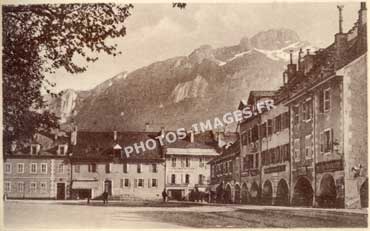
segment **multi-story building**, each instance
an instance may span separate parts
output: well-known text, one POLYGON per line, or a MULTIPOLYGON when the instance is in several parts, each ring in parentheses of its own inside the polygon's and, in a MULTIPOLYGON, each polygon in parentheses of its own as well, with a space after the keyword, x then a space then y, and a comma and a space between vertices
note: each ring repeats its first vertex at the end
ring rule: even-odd
POLYGON ((99 198, 105 190, 112 199, 162 199, 161 194, 165 187, 164 183, 165 169, 164 160, 159 143, 151 150, 141 148, 139 153, 135 153, 129 154, 124 151, 124 147, 138 145, 142 142, 155 137, 157 133, 149 132, 88 132, 78 131, 75 136, 76 143, 73 147, 73 152, 70 158, 71 163, 73 167, 72 176, 72 192, 73 198, 84 198, 88 197, 95 198, 99 198))
MULTIPOLYGON (((236 180, 241 184, 241 200, 243 203, 254 204, 260 203, 261 195, 261 183, 262 179, 261 172, 261 151, 262 145, 260 139, 261 133, 259 125, 261 124, 261 114, 257 114, 247 119, 242 121, 239 125, 241 140, 240 162, 239 160, 240 168, 240 178, 236 180)), ((242 101, 239 105, 239 110, 242 110, 246 107, 250 107, 255 112, 255 107, 259 102, 263 102, 267 100, 273 100, 274 91, 251 91, 247 102, 242 101)))
POLYGON ((275 100, 275 109, 267 111, 261 114, 260 127, 261 156, 261 160, 262 198, 263 203, 270 205, 272 204, 277 205, 289 205, 290 170, 290 159, 289 136, 290 117, 289 116, 288 108, 275 100))
POLYGON ((211 196, 212 202, 232 203, 241 203, 241 190, 240 183, 234 179, 239 179, 240 170, 238 164, 240 163, 238 158, 240 153, 240 141, 238 140, 235 142, 224 146, 219 156, 211 160, 209 163, 211 167, 211 185, 214 187, 211 187, 211 196))
POLYGON ((209 186, 210 180, 210 167, 208 163, 210 160, 219 155, 215 147, 202 143, 197 142, 196 137, 191 131, 187 138, 178 140, 165 146, 166 168, 166 189, 170 199, 183 200, 188 200, 192 190, 203 192, 206 192, 209 186))
POLYGON ((58 136, 58 134, 52 136, 44 134, 35 134, 32 138, 17 143, 15 142, 11 145, 9 150, 4 150, 4 192, 7 198, 22 199, 66 199, 69 195, 69 172, 68 165, 65 164, 65 159, 68 154, 68 147, 69 141, 65 134, 58 136))
POLYGON ((367 59, 366 7, 365 3, 361 3, 357 23, 345 34, 342 29, 342 8, 338 6, 339 12, 339 31, 335 36, 335 42, 327 48, 319 50, 314 54, 308 53, 302 58, 302 51, 298 52, 298 64, 290 63, 284 75, 284 84, 279 91, 279 100, 290 108, 290 127, 291 175, 291 201, 293 205, 357 208, 367 206, 368 197, 367 148, 367 59))

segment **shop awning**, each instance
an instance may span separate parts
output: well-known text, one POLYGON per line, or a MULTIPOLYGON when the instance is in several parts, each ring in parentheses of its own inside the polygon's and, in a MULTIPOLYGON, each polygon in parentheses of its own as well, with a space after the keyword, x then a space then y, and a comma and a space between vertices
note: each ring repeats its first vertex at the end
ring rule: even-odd
POLYGON ((97 188, 98 186, 98 181, 94 180, 95 181, 73 181, 72 185, 72 189, 90 189, 97 188))

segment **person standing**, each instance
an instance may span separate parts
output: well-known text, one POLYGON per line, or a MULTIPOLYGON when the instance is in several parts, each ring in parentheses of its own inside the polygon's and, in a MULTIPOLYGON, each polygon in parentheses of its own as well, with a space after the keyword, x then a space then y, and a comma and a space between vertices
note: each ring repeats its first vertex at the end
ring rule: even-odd
POLYGON ((166 189, 164 189, 162 193, 163 201, 164 202, 166 202, 166 199, 168 195, 167 194, 166 189))

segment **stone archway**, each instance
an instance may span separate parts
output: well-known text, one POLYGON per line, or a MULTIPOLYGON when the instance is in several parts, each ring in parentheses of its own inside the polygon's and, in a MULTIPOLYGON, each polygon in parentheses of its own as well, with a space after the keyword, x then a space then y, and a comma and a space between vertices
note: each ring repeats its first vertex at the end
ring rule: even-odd
POLYGON ((367 178, 361 186, 360 191, 360 195, 361 207, 364 208, 368 208, 368 180, 367 178))
POLYGON ((232 203, 231 187, 228 183, 225 189, 224 198, 224 203, 228 203, 226 204, 232 203))
POLYGON ((284 179, 281 179, 278 184, 277 189, 275 205, 280 206, 288 206, 289 204, 289 189, 288 185, 284 179))
POLYGON ((241 194, 241 203, 243 204, 247 204, 248 202, 248 188, 246 184, 245 183, 242 185, 241 194))
POLYGON ((336 196, 337 198, 336 187, 335 182, 333 176, 329 174, 325 174, 322 178, 320 183, 319 194, 317 201, 320 207, 329 208, 334 208, 336 205, 336 196))
POLYGON ((271 181, 268 180, 264 182, 262 189, 262 203, 266 205, 272 205, 272 198, 273 196, 272 185, 271 181))
POLYGON ((251 186, 250 193, 250 203, 253 204, 257 204, 259 203, 259 199, 260 195, 258 184, 255 182, 253 182, 251 186))
POLYGON ((240 204, 241 202, 241 189, 238 183, 237 185, 236 183, 235 187, 234 202, 236 204, 240 204))
POLYGON ((292 205, 295 206, 312 206, 313 200, 313 190, 310 182, 307 178, 303 177, 300 177, 297 181, 294 188, 292 200, 292 205))

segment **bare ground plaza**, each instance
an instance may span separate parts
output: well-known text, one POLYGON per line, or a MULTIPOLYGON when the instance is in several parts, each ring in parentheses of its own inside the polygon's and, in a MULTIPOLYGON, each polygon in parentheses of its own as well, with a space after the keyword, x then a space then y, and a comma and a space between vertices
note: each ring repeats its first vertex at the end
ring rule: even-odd
POLYGON ((103 205, 101 201, 92 201, 89 205, 81 201, 27 201, 20 200, 5 202, 5 224, 6 230, 21 229, 25 227, 30 230, 47 229, 57 229, 61 227, 65 229, 124 229, 128 227, 143 228, 237 228, 258 228, 271 227, 275 228, 324 227, 362 228, 367 227, 367 209, 348 210, 344 209, 322 209, 264 206, 240 205, 227 205, 169 202, 111 202, 107 205, 103 205))

